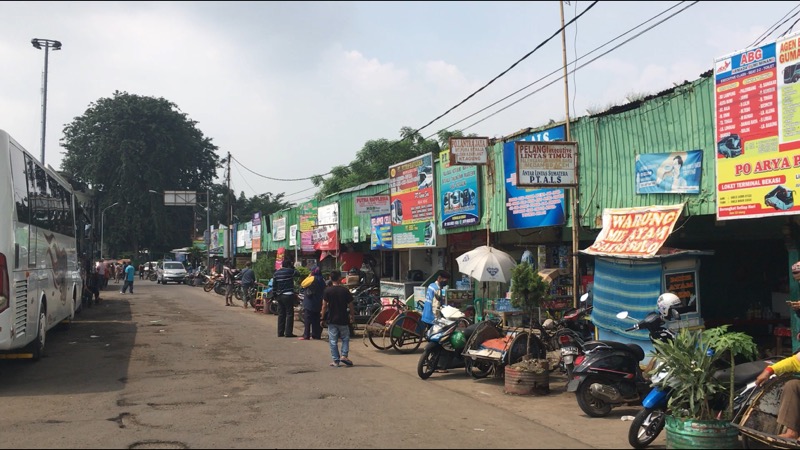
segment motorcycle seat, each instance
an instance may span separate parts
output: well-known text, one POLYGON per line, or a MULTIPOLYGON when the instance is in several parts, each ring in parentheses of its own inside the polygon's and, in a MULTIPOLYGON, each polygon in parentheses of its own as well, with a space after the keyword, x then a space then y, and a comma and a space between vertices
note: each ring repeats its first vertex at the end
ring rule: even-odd
MULTIPOLYGON (((755 380, 757 376, 761 373, 768 364, 766 361, 760 360, 736 365, 734 369, 734 388, 739 388, 755 380)), ((730 378, 730 369, 722 369, 716 371, 713 376, 716 380, 727 382, 730 378)))
POLYGON ((645 355, 643 350, 638 344, 627 344, 614 341, 603 340, 597 341, 593 341, 584 342, 584 348, 586 352, 588 352, 596 348, 605 346, 617 350, 630 352, 640 361, 644 360, 645 355))

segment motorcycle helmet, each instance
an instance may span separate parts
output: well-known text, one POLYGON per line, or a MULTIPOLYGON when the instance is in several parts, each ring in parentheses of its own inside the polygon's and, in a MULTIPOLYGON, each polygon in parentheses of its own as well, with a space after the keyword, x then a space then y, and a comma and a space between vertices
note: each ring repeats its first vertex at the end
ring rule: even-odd
POLYGON ((545 320, 542 325, 544 329, 548 330, 552 330, 555 326, 555 321, 553 321, 553 320, 549 318, 545 320))
POLYGON ((680 299, 673 293, 668 292, 659 296, 657 302, 657 308, 659 313, 664 320, 669 319, 670 315, 670 309, 679 307, 681 303, 680 299))
POLYGON ((461 330, 457 330, 453 332, 450 338, 450 343, 454 349, 459 351, 464 348, 466 344, 466 340, 464 334, 461 330))

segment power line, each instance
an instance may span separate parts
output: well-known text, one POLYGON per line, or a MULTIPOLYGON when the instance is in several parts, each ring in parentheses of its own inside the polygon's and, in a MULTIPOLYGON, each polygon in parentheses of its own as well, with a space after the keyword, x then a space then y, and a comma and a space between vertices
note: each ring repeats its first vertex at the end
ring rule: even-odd
POLYGON ((785 23, 787 22, 797 15, 800 11, 795 12, 792 16, 787 18, 794 10, 800 7, 800 3, 794 7, 782 17, 771 26, 747 47, 754 47, 758 45, 785 23))
MULTIPOLYGON (((698 1, 694 1, 682 9, 674 13, 633 36, 612 48, 574 69, 570 73, 581 69, 595 61, 645 33, 673 17, 698 3, 698 1)), ((513 106, 546 88, 558 81, 563 77, 559 77, 538 89, 528 94, 506 106, 475 122, 460 130, 463 131, 476 125, 513 106)))
POLYGON ((333 172, 329 172, 324 174, 301 178, 289 179, 276 178, 263 175, 256 172, 250 169, 245 166, 234 157, 231 154, 231 159, 240 165, 241 167, 257 176, 274 181, 292 182, 295 181, 303 181, 310 180, 318 176, 323 176, 331 174, 333 172))
MULTIPOLYGON (((591 55, 606 46, 623 37, 672 10, 685 2, 681 1, 650 18, 621 34, 572 61, 575 68, 569 73, 574 74, 577 70, 577 62, 591 55)), ((546 79, 564 68, 560 67, 556 69, 523 87, 483 108, 444 128, 445 131, 479 114, 525 90, 546 79)), ((561 79, 561 76, 552 82, 542 87, 547 87, 561 79)), ((425 139, 428 139, 436 135, 432 134, 425 139)), ((539 92, 541 89, 533 92, 539 92)))
POLYGON ((416 130, 417 133, 426 128, 430 125, 454 110, 463 104, 490 85, 510 71, 520 63, 529 57, 555 37, 565 28, 579 19, 584 14, 594 7, 599 1, 594 1, 583 11, 559 29, 529 52, 522 57, 505 70, 457 104, 426 124, 416 130))

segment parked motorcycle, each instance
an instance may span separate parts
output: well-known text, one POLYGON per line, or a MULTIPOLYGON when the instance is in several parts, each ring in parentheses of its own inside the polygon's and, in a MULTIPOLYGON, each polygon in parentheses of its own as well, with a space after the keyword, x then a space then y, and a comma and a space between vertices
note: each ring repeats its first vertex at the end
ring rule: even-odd
POLYGON ((428 378, 437 370, 445 370, 465 367, 465 362, 461 352, 475 326, 469 332, 470 323, 459 309, 449 306, 444 306, 441 311, 442 318, 436 320, 433 326, 429 328, 426 334, 426 338, 429 342, 426 346, 418 362, 417 371, 419 377, 424 380, 428 378))
MULTIPOLYGON (((603 417, 608 415, 613 407, 625 405, 638 405, 650 390, 650 382, 644 378, 639 362, 645 358, 644 350, 637 344, 629 344, 604 340, 584 342, 585 358, 573 369, 573 375, 567 386, 567 392, 575 392, 578 404, 583 411, 591 417, 603 417)), ((679 314, 673 309, 669 308, 660 314, 654 311, 626 331, 632 331, 641 329, 648 330, 650 341, 660 340, 664 341, 673 339, 675 334, 665 326, 665 317, 680 318, 679 314)), ((628 317, 627 312, 622 312, 616 316, 623 320, 628 317)))

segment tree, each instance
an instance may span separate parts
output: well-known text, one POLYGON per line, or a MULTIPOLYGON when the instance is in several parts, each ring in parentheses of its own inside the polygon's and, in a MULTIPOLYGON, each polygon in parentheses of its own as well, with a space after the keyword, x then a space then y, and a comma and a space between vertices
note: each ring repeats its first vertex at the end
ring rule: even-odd
POLYGON ((521 308, 528 316, 530 320, 530 329, 527 340, 526 355, 531 355, 530 346, 534 320, 534 311, 548 298, 549 286, 528 262, 523 262, 512 269, 511 292, 511 302, 514 307, 521 308))
POLYGON ((158 251, 188 245, 193 235, 194 212, 188 207, 165 207, 162 198, 148 191, 185 190, 203 192, 212 185, 220 161, 216 153, 217 148, 177 106, 163 98, 147 97, 116 91, 111 98, 102 98, 91 104, 84 113, 65 126, 61 144, 66 150, 61 169, 77 181, 89 185, 96 193, 97 220, 101 220, 100 211, 119 201, 119 205, 105 214, 104 241, 112 253, 121 248, 133 249, 135 255, 140 247, 145 246, 158 251))

